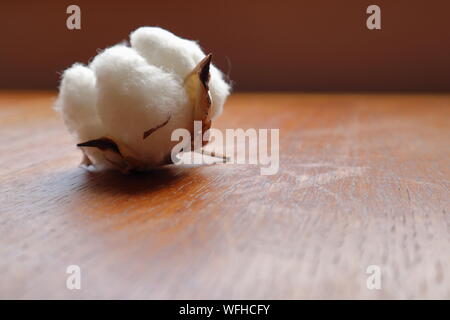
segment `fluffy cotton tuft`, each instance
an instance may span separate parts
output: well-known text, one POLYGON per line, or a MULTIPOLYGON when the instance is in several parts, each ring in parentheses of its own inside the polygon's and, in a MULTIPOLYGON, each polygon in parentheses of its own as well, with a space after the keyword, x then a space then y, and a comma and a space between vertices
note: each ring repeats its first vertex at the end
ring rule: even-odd
MULTIPOLYGON (((194 41, 183 39, 178 37, 166 30, 156 27, 142 27, 131 33, 130 38, 131 45, 147 62, 177 75, 183 80, 192 70, 205 56, 198 44, 194 41)), ((226 99, 230 90, 229 86, 223 79, 222 73, 215 66, 211 66, 210 72, 211 77, 209 84, 212 101, 212 120, 221 114, 226 99)))
MULTIPOLYGON (((178 128, 185 128, 192 132, 193 122, 193 106, 184 86, 184 80, 206 56, 196 42, 180 38, 165 30, 155 27, 142 27, 131 33, 130 38, 131 46, 117 45, 107 49, 97 55, 87 67, 77 63, 64 72, 61 82, 59 95, 56 104, 56 109, 61 113, 68 128, 76 137, 78 143, 101 138, 108 137, 119 145, 127 146, 134 157, 150 168, 162 164, 176 142, 171 141, 171 133, 178 128), (143 132, 166 122, 168 123, 144 139, 142 137, 143 132)), ((211 64, 210 70, 209 89, 211 104, 210 114, 212 119, 220 115, 230 90, 229 85, 224 81, 222 73, 211 64)), ((96 148, 83 148, 88 159, 87 164, 93 164, 96 168, 111 167, 111 159, 106 159, 105 154, 96 148)))

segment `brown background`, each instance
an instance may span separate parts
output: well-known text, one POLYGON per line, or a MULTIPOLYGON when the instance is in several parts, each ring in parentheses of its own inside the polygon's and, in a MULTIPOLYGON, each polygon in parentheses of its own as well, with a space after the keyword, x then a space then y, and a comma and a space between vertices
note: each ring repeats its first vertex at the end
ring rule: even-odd
POLYGON ((0 33, 1 39, 0 62, 0 88, 56 88, 60 72, 74 62, 87 62, 98 50, 124 40, 133 29, 145 25, 156 25, 166 28, 183 37, 199 40, 205 51, 214 53, 215 61, 234 82, 236 90, 281 91, 285 90, 368 91, 450 91, 450 2, 446 0, 423 1, 417 0, 361 1, 352 0, 340 1, 323 0, 309 1, 184 1, 148 1, 131 0, 114 3, 110 1, 78 1, 4 1, 0 6, 0 33), (378 4, 382 11, 382 31, 370 31, 365 27, 367 5, 378 4), (66 29, 66 7, 71 4, 79 4, 82 12, 82 30, 72 31, 66 29))

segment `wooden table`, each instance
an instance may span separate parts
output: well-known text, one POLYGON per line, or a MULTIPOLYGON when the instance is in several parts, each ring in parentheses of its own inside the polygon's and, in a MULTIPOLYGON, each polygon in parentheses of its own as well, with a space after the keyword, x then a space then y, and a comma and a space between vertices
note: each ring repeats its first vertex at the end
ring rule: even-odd
POLYGON ((0 298, 186 298, 190 299, 243 298, 299 299, 306 298, 450 298, 450 95, 286 94, 235 94, 230 98, 223 116, 214 125, 218 128, 280 128, 280 168, 277 175, 260 176, 258 166, 229 164, 208 166, 170 167, 145 174, 124 176, 118 172, 89 173, 78 167, 81 155, 61 121, 51 108, 55 92, 2 92, 0 96, 0 183, 0 298), (66 267, 77 264, 81 269, 81 290, 68 290, 66 267), (368 290, 366 269, 371 265, 379 266, 381 274, 381 290, 368 290))

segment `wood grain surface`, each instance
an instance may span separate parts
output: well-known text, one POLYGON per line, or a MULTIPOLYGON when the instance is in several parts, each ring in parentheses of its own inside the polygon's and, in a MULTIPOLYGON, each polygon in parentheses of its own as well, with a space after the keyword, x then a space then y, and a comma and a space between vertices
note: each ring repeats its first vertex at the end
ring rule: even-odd
POLYGON ((54 92, 2 92, 0 98, 0 298, 120 298, 254 299, 349 298, 450 298, 450 206, 449 197, 450 175, 450 95, 254 94, 236 94, 230 98, 223 116, 212 125, 218 128, 280 128, 280 170, 275 176, 262 176, 255 165, 220 164, 205 166, 169 166, 153 172, 125 176, 116 172, 90 173, 78 167, 81 155, 61 121, 51 108, 55 96, 54 92), (66 268, 73 263, 81 267, 81 290, 68 290, 66 268), (368 290, 366 268, 374 264, 381 268, 381 290, 368 290))

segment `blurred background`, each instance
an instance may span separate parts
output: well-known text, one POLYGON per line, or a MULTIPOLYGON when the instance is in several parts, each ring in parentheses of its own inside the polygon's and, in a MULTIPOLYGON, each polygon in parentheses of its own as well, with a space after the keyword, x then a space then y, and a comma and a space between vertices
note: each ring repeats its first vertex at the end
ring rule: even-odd
POLYGON ((235 91, 384 91, 437 92, 450 90, 450 0, 407 0, 371 1, 355 0, 337 1, 329 0, 207 1, 203 0, 189 1, 180 0, 168 1, 135 0, 121 1, 42 1, 3 1, 0 7, 0 33, 1 37, 0 64, 0 89, 57 89, 60 72, 75 62, 87 63, 99 50, 127 39, 130 32, 140 26, 161 26, 182 37, 198 40, 205 51, 214 53, 214 62, 233 80, 235 91), (381 30, 367 30, 366 25, 366 8, 373 3, 381 7, 381 30), (66 26, 66 9, 71 3, 81 7, 81 30, 68 30, 66 26))

